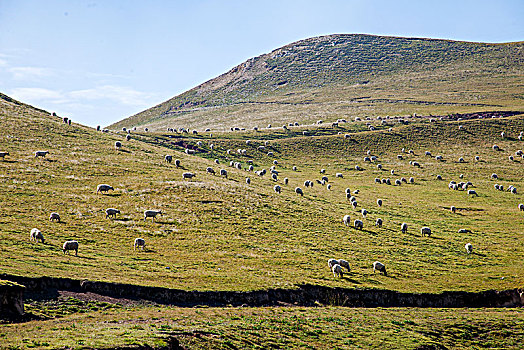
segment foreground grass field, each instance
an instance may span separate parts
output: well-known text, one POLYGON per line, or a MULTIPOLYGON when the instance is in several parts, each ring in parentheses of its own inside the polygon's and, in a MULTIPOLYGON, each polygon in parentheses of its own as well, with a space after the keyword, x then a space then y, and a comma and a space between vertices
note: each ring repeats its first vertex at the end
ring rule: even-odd
POLYGON ((3 272, 31 276, 57 276, 199 290, 248 290, 278 287, 291 287, 304 283, 347 287, 391 289, 410 292, 454 290, 472 291, 522 287, 523 279, 521 262, 524 257, 524 224, 517 204, 524 202, 521 193, 524 176, 521 157, 510 162, 508 156, 524 146, 517 138, 524 125, 523 117, 452 122, 415 122, 406 126, 395 124, 392 130, 353 132, 350 140, 339 135, 275 138, 264 152, 256 150, 264 142, 254 140, 248 147, 240 134, 202 135, 182 140, 189 143, 204 140, 204 150, 214 143, 214 153, 190 156, 183 153, 159 134, 132 134, 132 141, 124 141, 125 134, 101 133, 79 125, 65 125, 60 119, 16 103, 2 100, 1 125, 2 151, 11 152, 0 164, 0 259, 3 272), (254 160, 255 169, 268 168, 276 158, 282 194, 275 194, 273 180, 229 167, 229 160, 242 162, 244 168, 248 159, 254 160), (350 261, 352 272, 342 279, 334 279, 325 262, 332 257, 350 261), (466 192, 448 190, 449 180, 460 181, 459 174, 474 184, 478 197, 467 196, 466 192), (360 220, 362 207, 369 212, 362 232, 344 226, 341 219, 346 213, 360 220), (395 186, 373 184, 376 177, 396 179, 415 177, 415 183, 395 186), (317 184, 311 189, 303 188, 304 181, 320 179, 320 168, 325 168, 332 190, 317 184), (79 256, 64 255, 61 250, 62 242, 74 238, 80 242, 79 256), (144 221, 142 212, 147 209, 160 209, 165 214, 156 222, 144 221), (46 244, 30 243, 29 234, 32 227, 40 228, 46 238, 46 244), (371 263, 376 260, 385 262, 389 273, 387 277, 372 272, 371 263), (344 195, 345 188, 361 191, 356 196, 359 206, 354 210, 344 195), (228 179, 204 172, 207 166, 228 169, 228 179), (518 187, 518 194, 495 191, 494 182, 518 187), (96 186, 101 183, 111 184, 116 190, 106 195, 96 195, 96 186), (147 243, 145 252, 132 251, 135 237, 143 237, 147 243), (119 208, 122 214, 114 220, 106 219, 104 210, 109 207, 119 208), (181 159, 181 169, 162 160, 165 153, 181 159), (429 226, 434 233, 430 238, 419 236, 421 226, 429 226), (374 164, 362 160, 368 150, 379 158, 374 164), (443 162, 424 156, 425 149, 444 157, 443 162), (49 213, 60 212, 62 223, 49 222, 49 213), (44 159, 34 157, 35 150, 49 150, 50 154, 44 159), (196 172, 196 179, 182 181, 182 172, 196 172), (404 152, 402 161, 397 158, 403 147, 414 150, 414 156, 404 152), (472 243, 475 254, 467 255, 463 247, 468 242, 472 243), (382 229, 373 226, 377 216, 385 220, 382 229), (302 198, 293 192, 298 185, 305 190, 302 198), (410 227, 406 234, 399 232, 402 221, 410 227), (247 148, 247 156, 237 155, 237 148, 247 148), (119 152, 113 148, 117 140, 124 144, 119 152), (419 161, 421 168, 410 166, 409 160, 419 161), (491 147, 496 142, 502 150, 495 152, 491 147), (376 205, 377 197, 384 200, 382 208, 376 205), (497 182, 490 179, 492 172, 499 175, 497 182), (450 205, 458 208, 455 214, 449 212, 450 205), (275 157, 267 157, 267 150, 274 151, 275 157), (345 178, 334 178, 337 172, 342 172, 345 178), (283 185, 283 177, 289 177, 289 185, 283 185), (472 232, 457 234, 462 227, 472 232), (250 186, 245 183, 246 176, 252 179, 250 186), (365 170, 356 172, 355 165, 359 165, 365 170), (508 137, 501 139, 500 132, 505 131, 508 137), (376 163, 383 164, 383 171, 377 169, 376 163), (211 162, 219 157, 221 166, 211 162), (443 177, 442 182, 435 179, 437 173, 443 177))
MULTIPOLYGON (((102 304, 86 304, 71 298, 65 303, 70 311, 60 318, 16 324, 0 324, 0 348, 5 349, 59 349, 104 348, 135 345, 166 346, 168 336, 175 336, 182 346, 191 349, 307 349, 379 348, 384 349, 458 349, 475 348, 520 349, 524 340, 524 315, 522 309, 419 309, 413 308, 393 309, 353 309, 332 307, 304 308, 291 307, 265 308, 179 308, 152 306, 107 307, 102 304), (86 308, 97 309, 102 311, 77 312, 86 308)), ((45 310, 40 304, 40 311, 45 310)))

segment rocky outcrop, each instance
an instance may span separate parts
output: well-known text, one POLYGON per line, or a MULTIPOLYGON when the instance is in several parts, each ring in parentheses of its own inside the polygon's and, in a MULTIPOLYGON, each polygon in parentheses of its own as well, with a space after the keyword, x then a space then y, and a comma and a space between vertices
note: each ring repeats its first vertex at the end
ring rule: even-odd
POLYGON ((27 294, 54 294, 58 290, 82 292, 89 292, 117 298, 139 299, 151 301, 158 303, 186 307, 202 305, 211 306, 253 306, 298 305, 302 306, 331 305, 350 307, 420 307, 443 308, 474 307, 522 307, 524 303, 524 295, 522 290, 516 289, 501 291, 490 290, 479 292, 473 292, 451 291, 439 293, 404 293, 396 291, 373 289, 354 289, 338 288, 310 285, 301 285, 294 289, 272 289, 242 292, 232 291, 194 291, 116 283, 47 277, 32 278, 3 274, 0 278, 7 279, 14 281, 27 287, 27 294))
POLYGON ((10 319, 22 317, 24 313, 23 295, 25 287, 16 283, 8 281, 0 280, 0 319, 10 319))

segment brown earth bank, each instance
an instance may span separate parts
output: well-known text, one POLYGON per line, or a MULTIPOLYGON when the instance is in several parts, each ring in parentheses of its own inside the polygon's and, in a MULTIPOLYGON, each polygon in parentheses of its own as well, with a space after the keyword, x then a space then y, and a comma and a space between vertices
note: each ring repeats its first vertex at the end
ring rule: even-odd
POLYGON ((352 307, 397 307, 458 308, 469 307, 473 308, 486 307, 492 308, 509 307, 524 307, 524 289, 513 289, 501 291, 490 290, 479 292, 447 291, 439 293, 404 293, 395 291, 376 289, 358 289, 336 288, 305 284, 293 289, 271 289, 242 292, 230 291, 190 291, 157 287, 151 287, 127 284, 48 277, 28 277, 5 274, 0 274, 0 279, 12 281, 25 286, 25 297, 34 300, 40 300, 58 298, 61 293, 72 292, 79 298, 92 298, 109 302, 122 300, 126 303, 145 301, 181 307, 208 306, 212 307, 245 306, 251 307, 293 305, 298 306, 313 306, 326 305, 352 307))

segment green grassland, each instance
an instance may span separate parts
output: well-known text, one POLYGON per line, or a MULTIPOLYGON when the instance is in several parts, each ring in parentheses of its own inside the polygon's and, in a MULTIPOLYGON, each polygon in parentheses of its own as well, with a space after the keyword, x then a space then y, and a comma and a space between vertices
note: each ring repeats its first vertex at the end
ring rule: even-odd
MULTIPOLYGON (((4 349, 64 349, 109 348, 117 346, 165 346, 170 336, 176 337, 182 346, 188 349, 344 349, 348 348, 413 349, 520 349, 524 338, 524 315, 521 309, 447 309, 377 308, 373 309, 326 307, 305 308, 299 307, 253 308, 182 308, 151 306, 108 306, 101 303, 83 303, 75 299, 67 299, 62 304, 63 317, 17 324, 0 325, 0 347, 4 349)), ((49 313, 57 308, 39 306, 49 313)))
MULTIPOLYGON (((241 133, 224 133, 217 136, 201 135, 184 140, 189 143, 199 140, 216 146, 212 154, 185 155, 162 134, 132 134, 133 140, 126 142, 123 133, 101 133, 79 125, 68 126, 48 114, 3 100, 0 121, 2 125, 2 147, 11 154, 0 162, 0 199, 2 214, 0 218, 0 258, 3 272, 31 276, 57 276, 197 290, 252 290, 277 287, 291 287, 304 283, 355 288, 382 288, 410 292, 473 291, 522 287, 523 279, 521 262, 524 257, 522 213, 516 207, 523 201, 521 193, 524 171, 521 157, 512 162, 507 157, 523 146, 516 137, 524 127, 524 119, 519 117, 431 123, 414 121, 409 125, 395 125, 392 130, 352 132, 351 140, 336 134, 328 135, 273 138, 269 146, 275 158, 256 149, 263 142, 254 140, 248 147, 241 133), (252 159, 257 169, 268 168, 276 158, 282 194, 274 194, 272 179, 229 167, 229 160, 241 161, 245 168, 247 159, 252 159), (343 279, 334 279, 327 266, 327 258, 348 259, 353 271, 343 279), (459 173, 474 184, 479 197, 472 197, 461 191, 450 191, 447 186, 450 180, 459 181, 459 173), (341 224, 345 213, 359 219, 362 207, 369 211, 362 232, 341 224), (374 178, 397 177, 415 177, 415 184, 392 186, 374 184, 374 178), (330 191, 317 184, 311 189, 305 189, 302 182, 320 178, 319 169, 324 167, 333 187, 330 191), (62 243, 70 238, 80 241, 79 256, 64 255, 61 250, 62 243), (498 184, 517 186, 518 194, 495 191, 490 175, 495 172, 499 175, 498 184), (161 209, 165 214, 156 222, 144 221, 142 212, 147 209, 161 209), (360 190, 356 211, 349 204, 343 192, 347 188, 360 190), (29 233, 32 227, 40 228, 46 238, 46 244, 29 242, 29 233), (390 274, 386 277, 372 272, 371 265, 374 260, 384 261, 390 274), (205 173, 207 166, 229 169, 228 179, 205 173), (384 170, 362 160, 367 150, 378 157, 384 170), (135 237, 143 237, 147 244, 145 253, 132 251, 135 237), (110 183, 116 190, 106 195, 96 195, 96 185, 110 183), (183 162, 181 169, 163 161, 164 154, 173 154, 183 162), (122 214, 115 220, 106 219, 104 210, 109 207, 119 208, 122 214), (51 222, 47 219, 52 211, 60 212, 63 223, 51 222), (425 150, 444 156, 444 163, 423 155, 425 150), (430 238, 420 236, 421 226, 429 226, 434 233, 430 238), (32 153, 37 150, 50 150, 46 159, 36 159, 32 153), (402 147, 414 150, 415 155, 404 154, 404 160, 397 160, 402 147), (181 179, 184 171, 196 172, 196 178, 190 181, 181 179), (468 241, 474 245, 474 254, 467 255, 463 247, 468 241), (304 187, 304 198, 293 193, 295 186, 304 187), (401 222, 409 223, 408 234, 400 233, 401 222), (384 219, 384 227, 378 228, 373 225, 377 217, 384 219), (247 156, 234 155, 238 148, 247 148, 247 156), (123 141, 122 151, 114 150, 115 140, 123 141), (409 160, 420 161, 421 169, 409 165, 409 160), (490 148, 496 142, 503 151, 495 152, 490 148), (470 229, 471 233, 457 234, 459 228, 470 229), (384 199, 383 207, 376 206, 376 198, 384 199), (502 141, 499 133, 504 130, 509 136, 502 141), (454 215, 448 208, 453 205, 459 209, 454 215), (336 172, 344 173, 343 179, 333 177, 336 172), (216 158, 222 160, 219 167, 211 161, 216 158), (244 182, 248 175, 252 179, 251 186, 244 182), (283 185, 283 177, 289 177, 289 185, 283 185), (476 154, 482 158, 480 162, 473 161, 476 154), (435 179, 437 174, 443 175, 442 182, 435 179), (353 170, 358 163, 364 171, 353 170), (457 163, 461 155, 467 162, 457 163)), ((349 124, 348 130, 361 128, 349 124)))
POLYGON ((346 116, 432 114, 497 110, 510 110, 522 106, 524 53, 522 42, 501 44, 474 43, 443 40, 357 35, 331 35, 306 39, 290 44, 249 60, 221 75, 163 103, 111 125, 115 129, 134 126, 147 127, 151 130, 164 131, 168 128, 210 129, 221 131, 234 127, 264 127, 269 123, 280 126, 292 122, 309 125, 319 119, 333 121, 346 116))

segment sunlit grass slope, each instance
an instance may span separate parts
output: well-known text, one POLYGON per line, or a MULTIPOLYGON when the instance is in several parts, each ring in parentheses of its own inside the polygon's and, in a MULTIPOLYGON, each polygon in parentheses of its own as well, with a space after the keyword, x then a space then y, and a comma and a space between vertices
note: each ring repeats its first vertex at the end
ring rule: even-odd
POLYGON ((359 126, 347 124, 351 139, 342 134, 273 138, 263 152, 257 148, 265 143, 252 133, 250 146, 241 133, 202 134, 180 140, 161 134, 133 133, 127 142, 124 133, 103 133, 75 124, 70 126, 43 112, 2 99, 0 112, 2 150, 10 153, 0 164, 0 260, 3 272, 31 276, 58 276, 200 290, 248 290, 277 287, 291 287, 304 283, 348 287, 384 288, 405 291, 479 290, 522 287, 522 263, 524 256, 522 213, 516 207, 522 201, 523 176, 522 157, 510 162, 508 156, 524 146, 517 138, 524 125, 523 117, 488 119, 454 122, 418 122, 375 131, 358 131, 359 126), (228 166, 230 161, 240 161, 245 169, 250 158, 256 169, 269 168, 278 159, 280 195, 273 192, 274 180, 228 166), (353 271, 343 279, 335 279, 327 267, 327 258, 344 258, 350 262, 353 271), (479 196, 474 198, 461 191, 448 190, 449 180, 460 181, 459 174, 472 183, 479 196), (205 151, 214 143, 214 152, 187 155, 171 142, 194 143, 201 140, 205 151), (362 207, 369 212, 362 232, 342 225, 342 218, 346 213, 360 220, 362 207), (375 177, 397 179, 412 176, 416 183, 392 186, 374 184, 375 177), (62 242, 74 238, 81 244, 78 256, 64 255, 61 250, 62 242), (303 187, 304 181, 320 179, 320 168, 325 168, 332 190, 316 183, 312 189, 303 187), (155 222, 142 220, 145 209, 159 209, 165 214, 155 222), (41 229, 47 244, 29 242, 29 233, 32 227, 41 229), (388 277, 373 273, 371 265, 377 259, 388 266, 388 277), (357 191, 358 208, 353 209, 343 193, 346 188, 357 191), (146 252, 133 252, 133 241, 137 236, 146 239, 146 252), (518 194, 497 191, 492 187, 496 183, 517 186, 518 194), (111 184, 116 190, 106 195, 96 195, 96 186, 102 183, 111 184), (228 179, 206 173, 207 167, 228 169, 228 179), (118 208, 122 213, 114 220, 106 219, 104 210, 109 207, 118 208), (181 168, 163 161, 165 153, 181 160, 181 168), (421 226, 429 226, 434 233, 430 238, 419 236, 421 226), (379 159, 374 163, 363 162, 367 149, 379 159), (444 157, 443 163, 424 155, 425 149, 444 157), (59 212, 63 223, 48 221, 50 212, 59 212), (47 150, 51 153, 44 159, 34 157, 35 150, 47 150), (468 241, 473 244, 475 254, 467 255, 463 247, 468 241), (182 179, 182 173, 189 171, 198 174, 190 181, 182 179), (293 192, 298 185, 305 190, 302 198, 293 192), (402 221, 410 227, 406 234, 399 232, 402 221), (373 226, 378 216, 384 220, 383 228, 373 226), (113 146, 117 139, 124 145, 118 152, 113 146), (410 166, 409 160, 419 161, 421 168, 410 166), (491 149, 495 142, 503 150, 496 152, 491 149), (489 180, 492 173, 500 175, 497 181, 489 180), (237 149, 246 149, 246 156, 238 155, 237 149), (453 205, 459 209, 454 215, 448 208, 453 205), (396 158, 404 146, 403 161, 396 158), (378 197, 385 203, 381 208, 376 203, 378 197), (462 227, 472 232, 458 234, 462 227), (344 178, 334 178, 337 172, 343 173, 344 178), (501 139, 500 132, 505 131, 508 137, 501 139), (435 179, 437 173, 443 177, 442 182, 435 179), (246 184, 245 177, 251 177, 251 185, 246 184), (285 177, 289 178, 289 185, 282 184, 285 177), (383 171, 377 169, 377 162, 383 165, 383 171), (364 171, 354 170, 358 164, 364 171), (477 154, 482 161, 473 161, 477 154))

